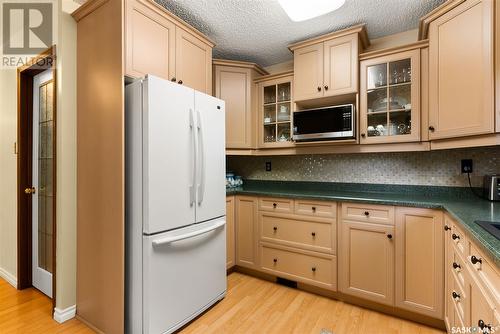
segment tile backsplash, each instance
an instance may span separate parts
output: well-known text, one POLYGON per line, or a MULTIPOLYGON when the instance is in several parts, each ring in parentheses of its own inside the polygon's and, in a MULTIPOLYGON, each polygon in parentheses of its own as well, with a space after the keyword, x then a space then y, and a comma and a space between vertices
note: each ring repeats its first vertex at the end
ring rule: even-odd
POLYGON ((263 180, 336 182, 357 183, 398 184, 419 185, 448 186, 462 187, 468 185, 467 175, 460 172, 460 159, 473 159, 473 172, 471 176, 473 186, 482 186, 482 175, 500 173, 500 146, 483 148, 462 149, 426 152, 382 153, 348 154, 310 155, 262 157, 232 156, 227 158, 227 168, 246 179, 263 180), (265 171, 265 164, 268 160, 272 162, 272 171, 265 171))

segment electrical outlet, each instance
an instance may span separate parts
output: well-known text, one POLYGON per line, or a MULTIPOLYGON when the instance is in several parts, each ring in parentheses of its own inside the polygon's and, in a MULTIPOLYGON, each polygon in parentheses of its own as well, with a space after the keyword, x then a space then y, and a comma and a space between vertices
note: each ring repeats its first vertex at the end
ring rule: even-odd
POLYGON ((271 172, 272 168, 271 161, 267 161, 265 164, 265 170, 269 172, 270 170, 271 172))
POLYGON ((473 171, 473 160, 471 159, 462 159, 461 162, 461 173, 472 173, 473 171))

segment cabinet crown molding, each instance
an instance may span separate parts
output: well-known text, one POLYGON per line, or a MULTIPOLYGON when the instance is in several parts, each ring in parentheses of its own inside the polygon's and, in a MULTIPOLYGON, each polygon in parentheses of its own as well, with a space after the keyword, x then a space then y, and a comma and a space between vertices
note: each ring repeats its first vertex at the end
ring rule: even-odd
POLYGON ((212 64, 214 66, 227 66, 245 68, 252 69, 254 70, 261 75, 267 75, 270 73, 267 71, 262 67, 258 64, 253 62, 238 61, 234 60, 218 59, 213 59, 212 64))
POLYGON ((370 44, 367 33, 366 28, 366 24, 360 24, 348 28, 336 31, 299 42, 293 43, 287 46, 290 51, 294 51, 295 49, 319 43, 336 38, 356 33, 360 34, 359 35, 359 39, 361 43, 361 49, 367 48, 370 44))
POLYGON ((418 40, 423 40, 428 39, 429 25, 430 23, 439 17, 466 1, 467 0, 448 0, 424 16, 420 18, 419 25, 418 40))
POLYGON ((259 83, 265 81, 279 79, 290 76, 293 76, 294 71, 293 70, 289 70, 291 71, 288 71, 264 75, 255 79, 254 78, 254 83, 259 83))
POLYGON ((402 52, 417 49, 428 47, 430 41, 426 40, 422 40, 413 43, 387 48, 366 52, 359 55, 359 60, 364 60, 388 55, 402 52))

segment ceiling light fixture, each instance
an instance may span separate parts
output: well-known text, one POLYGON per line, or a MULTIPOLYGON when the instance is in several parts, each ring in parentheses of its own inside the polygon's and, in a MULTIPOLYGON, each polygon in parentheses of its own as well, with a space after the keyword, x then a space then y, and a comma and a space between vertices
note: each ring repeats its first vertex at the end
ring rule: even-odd
POLYGON ((306 20, 323 15, 338 9, 345 3, 345 0, 309 0, 305 1, 301 0, 278 0, 279 3, 288 15, 292 21, 298 22, 306 20))

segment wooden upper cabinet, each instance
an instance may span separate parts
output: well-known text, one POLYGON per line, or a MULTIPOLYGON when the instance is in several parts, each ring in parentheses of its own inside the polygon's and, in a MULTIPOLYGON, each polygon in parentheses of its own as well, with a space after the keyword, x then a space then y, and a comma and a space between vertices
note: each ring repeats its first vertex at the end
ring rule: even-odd
POLYGON ((429 23, 429 136, 431 140, 436 139, 460 137, 490 133, 494 132, 494 68, 493 61, 494 1, 488 0, 467 0, 429 23))
POLYGON ((172 80, 208 94, 212 94, 212 49, 214 44, 194 29, 151 0, 125 0, 125 75, 133 78, 142 77, 149 73, 168 80, 172 80))
POLYGON ((318 98, 323 96, 323 69, 324 65, 323 60, 324 55, 323 50, 323 43, 312 45, 298 49, 294 51, 294 83, 295 101, 318 98))
POLYGON ((331 96, 358 92, 358 36, 356 34, 346 36, 337 38, 324 42, 324 78, 323 82, 324 96, 331 96))
POLYGON ((396 212, 396 233, 395 237, 396 249, 396 286, 395 302, 396 306, 405 309, 439 319, 443 319, 444 296, 444 278, 443 274, 444 260, 444 240, 443 215, 441 211, 428 209, 397 207, 396 212))
POLYGON ((253 63, 223 60, 217 59, 213 61, 214 69, 214 96, 225 101, 226 105, 226 148, 231 149, 247 149, 256 147, 256 129, 255 124, 257 115, 255 111, 257 98, 255 86, 253 82, 254 78, 267 73, 264 69, 253 63))
POLYGON ((360 25, 351 28, 335 32, 305 41, 290 45, 289 49, 294 52, 294 101, 301 101, 325 97, 354 93, 358 93, 358 69, 359 61, 358 56, 360 51, 369 44, 364 25, 360 25))
POLYGON ((196 90, 210 94, 212 93, 212 47, 208 45, 182 28, 176 27, 176 62, 175 71, 177 82, 190 87, 196 90))

